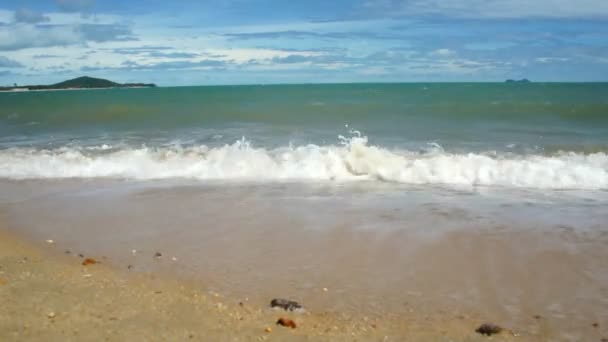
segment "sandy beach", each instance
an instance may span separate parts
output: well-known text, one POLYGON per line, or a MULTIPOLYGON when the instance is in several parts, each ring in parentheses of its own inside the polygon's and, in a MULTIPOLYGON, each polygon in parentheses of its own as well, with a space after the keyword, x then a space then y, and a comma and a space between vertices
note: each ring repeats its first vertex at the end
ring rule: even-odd
MULTIPOLYGON (((204 284, 161 277, 153 274, 128 272, 119 268, 125 268, 102 256, 86 255, 100 263, 83 266, 83 257, 71 254, 62 255, 59 247, 48 242, 30 243, 1 230, 0 238, 0 341, 45 341, 130 340, 273 341, 483 341, 487 338, 475 332, 480 318, 461 315, 456 317, 447 313, 433 317, 416 314, 380 317, 308 311, 295 313, 250 304, 245 298, 227 298, 215 292, 206 291, 204 284), (294 330, 274 324, 280 318, 292 319, 298 324, 294 330)), ((491 338, 496 341, 514 339, 517 332, 505 331, 491 338)), ((516 340, 537 340, 530 337, 519 336, 516 340)))
POLYGON ((222 341, 226 340, 327 341, 477 341, 494 340, 541 341, 601 341, 607 334, 606 246, 608 235, 601 229, 577 230, 565 225, 545 230, 531 227, 488 226, 479 207, 475 224, 467 212, 445 205, 430 209, 411 204, 412 210, 395 211, 381 201, 380 209, 367 198, 364 211, 354 200, 346 207, 332 202, 342 195, 333 192, 331 202, 308 203, 307 211, 298 213, 302 199, 294 195, 303 190, 293 186, 285 199, 267 187, 274 200, 261 191, 248 198, 253 188, 169 187, 136 186, 128 189, 120 182, 91 183, 73 182, 46 184, 38 182, 4 183, 2 231, 0 242, 0 340, 183 340, 222 341), (305 313, 292 313, 269 308, 272 298, 294 299, 305 307, 305 313), (505 330, 489 338, 475 331, 483 323, 499 324, 505 330), (324 225, 325 232, 309 228, 304 222, 311 210, 316 212, 314 226, 324 225), (294 320, 298 327, 291 330, 274 324, 280 317, 294 320), (441 231, 421 231, 417 228, 434 225, 449 228, 441 231), (93 258, 97 264, 82 266, 85 258, 93 258), (380 227, 373 231, 360 228, 372 224, 380 227), (386 230, 382 225, 401 226, 398 230, 386 230), (234 210, 221 215, 228 202, 234 210))

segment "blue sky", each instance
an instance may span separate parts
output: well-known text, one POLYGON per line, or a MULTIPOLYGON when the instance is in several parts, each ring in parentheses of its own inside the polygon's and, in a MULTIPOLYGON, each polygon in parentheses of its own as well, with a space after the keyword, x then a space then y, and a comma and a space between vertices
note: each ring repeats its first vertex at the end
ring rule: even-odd
POLYGON ((158 0, 5 0, 0 3, 0 84, 45 84, 83 75, 102 77, 121 82, 154 82, 162 86, 222 84, 369 82, 468 81, 501 81, 507 78, 528 78, 538 81, 608 81, 608 1, 602 0, 320 0, 295 1, 259 0, 162 1, 158 0))

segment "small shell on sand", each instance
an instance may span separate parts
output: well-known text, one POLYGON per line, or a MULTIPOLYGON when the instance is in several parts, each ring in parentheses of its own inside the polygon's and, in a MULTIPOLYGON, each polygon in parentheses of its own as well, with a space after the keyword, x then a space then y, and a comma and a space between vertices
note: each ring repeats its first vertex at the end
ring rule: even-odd
POLYGON ((294 329, 298 326, 296 324, 293 320, 286 318, 279 318, 276 323, 278 325, 285 326, 283 327, 288 327, 294 329))
POLYGON ((86 266, 95 264, 98 262, 94 259, 90 258, 86 258, 82 263, 83 266, 86 266))
POLYGON ((51 319, 56 317, 56 316, 55 312, 49 312, 47 315, 48 318, 51 319))
POLYGON ((49 239, 45 241, 49 244, 53 244, 54 242, 54 240, 50 239, 49 239))

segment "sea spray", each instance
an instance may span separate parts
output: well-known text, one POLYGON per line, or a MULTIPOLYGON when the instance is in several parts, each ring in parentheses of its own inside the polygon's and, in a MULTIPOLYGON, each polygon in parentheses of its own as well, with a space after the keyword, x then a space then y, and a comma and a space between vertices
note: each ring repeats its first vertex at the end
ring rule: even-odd
POLYGON ((351 138, 340 136, 338 145, 292 145, 271 149, 256 147, 245 138, 221 147, 196 146, 130 147, 105 145, 85 147, 72 146, 53 149, 27 148, 12 148, 0 150, 0 177, 7 179, 116 178, 143 180, 180 178, 206 180, 259 181, 265 182, 282 181, 379 181, 409 184, 440 184, 466 186, 492 186, 555 189, 608 189, 608 155, 602 152, 587 154, 571 152, 562 152, 551 155, 520 155, 504 153, 448 153, 436 144, 424 151, 395 150, 369 144, 367 137, 355 132, 351 138))

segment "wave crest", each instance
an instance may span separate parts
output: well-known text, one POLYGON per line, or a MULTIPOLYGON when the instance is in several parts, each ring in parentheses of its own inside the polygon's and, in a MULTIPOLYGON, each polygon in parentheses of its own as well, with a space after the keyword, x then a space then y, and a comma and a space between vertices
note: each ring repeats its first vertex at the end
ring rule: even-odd
POLYGON ((204 180, 269 181, 288 180, 315 181, 333 180, 342 181, 373 180, 411 184, 423 184, 474 185, 556 189, 608 189, 608 156, 604 153, 583 154, 571 152, 563 152, 553 156, 533 155, 451 154, 436 146, 424 153, 404 150, 391 150, 369 144, 366 137, 356 135, 352 138, 341 137, 341 144, 324 146, 312 145, 290 146, 273 149, 255 148, 244 138, 231 145, 212 148, 206 146, 147 148, 116 148, 106 145, 94 147, 64 147, 50 150, 13 148, 0 151, 0 177, 9 179, 84 178, 121 178, 147 180, 173 178, 184 178, 204 180))

